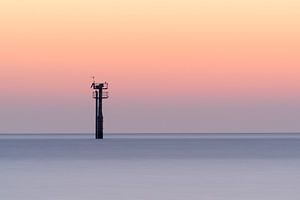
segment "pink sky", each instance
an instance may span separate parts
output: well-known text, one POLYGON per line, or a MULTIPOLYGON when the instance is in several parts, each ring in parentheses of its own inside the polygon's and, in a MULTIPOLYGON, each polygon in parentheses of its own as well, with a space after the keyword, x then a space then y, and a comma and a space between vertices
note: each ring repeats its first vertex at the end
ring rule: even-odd
POLYGON ((0 3, 0 87, 1 95, 0 132, 93 132, 93 102, 89 88, 92 74, 100 81, 109 81, 111 98, 105 101, 105 127, 107 132, 203 132, 300 131, 300 92, 300 20, 300 2, 295 0, 252 1, 222 0, 209 1, 203 0, 163 0, 149 1, 127 0, 100 1, 90 0, 49 0, 41 1, 33 0, 23 1, 11 0, 0 3), (15 124, 19 119, 21 124, 15 124))

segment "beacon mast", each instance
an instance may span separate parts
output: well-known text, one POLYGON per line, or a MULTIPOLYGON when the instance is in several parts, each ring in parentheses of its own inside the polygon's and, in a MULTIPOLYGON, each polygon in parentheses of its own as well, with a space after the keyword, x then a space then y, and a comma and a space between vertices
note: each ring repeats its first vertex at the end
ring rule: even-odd
MULTIPOLYGON (((95 138, 98 139, 103 139, 103 118, 102 103, 102 99, 107 99, 108 97, 108 92, 106 91, 104 91, 108 89, 108 84, 107 82, 101 83, 95 83, 95 81, 93 81, 91 87, 94 91, 93 92, 93 97, 96 101, 96 106, 95 110, 96 116, 95 123, 96 121, 95 132, 95 138)), ((94 79, 94 77, 92 78, 94 79)))

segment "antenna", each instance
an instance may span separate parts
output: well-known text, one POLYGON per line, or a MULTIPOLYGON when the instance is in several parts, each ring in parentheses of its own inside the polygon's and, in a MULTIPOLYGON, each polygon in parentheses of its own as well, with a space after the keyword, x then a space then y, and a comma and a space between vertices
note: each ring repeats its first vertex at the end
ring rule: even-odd
POLYGON ((93 82, 91 86, 90 87, 94 90, 93 93, 93 97, 96 101, 96 109, 95 114, 96 112, 96 117, 95 138, 98 139, 103 139, 103 118, 102 103, 102 99, 107 99, 108 97, 108 92, 102 90, 107 90, 108 88, 108 84, 107 82, 101 83, 97 83, 95 82, 95 78, 93 75, 93 82))
POLYGON ((93 79, 92 86, 91 84, 90 88, 94 88, 95 84, 95 77, 94 76, 90 77, 93 79))

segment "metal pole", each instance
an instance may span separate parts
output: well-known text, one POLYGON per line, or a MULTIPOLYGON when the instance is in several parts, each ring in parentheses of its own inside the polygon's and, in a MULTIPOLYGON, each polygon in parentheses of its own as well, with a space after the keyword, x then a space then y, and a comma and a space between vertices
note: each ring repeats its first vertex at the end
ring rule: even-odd
POLYGON ((95 125, 96 123, 95 132, 95 136, 97 140, 98 131, 98 127, 99 125, 98 121, 99 115, 98 111, 99 97, 98 91, 95 91, 96 108, 95 113, 96 114, 95 119, 95 125))
POLYGON ((98 134, 96 139, 103 139, 103 115, 102 106, 103 90, 103 86, 100 86, 99 91, 99 98, 98 113, 98 134))
POLYGON ((103 118, 102 103, 103 99, 109 98, 108 97, 107 93, 105 93, 102 91, 108 89, 107 83, 97 83, 93 82, 91 86, 92 89, 93 87, 95 94, 94 92, 94 97, 96 100, 96 111, 95 113, 96 117, 95 134, 95 138, 98 139, 103 139, 103 118))

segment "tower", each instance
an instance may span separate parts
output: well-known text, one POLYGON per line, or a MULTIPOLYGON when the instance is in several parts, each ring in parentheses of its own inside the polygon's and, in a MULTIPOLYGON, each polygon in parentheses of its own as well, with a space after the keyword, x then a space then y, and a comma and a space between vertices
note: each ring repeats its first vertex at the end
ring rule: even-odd
POLYGON ((102 103, 102 99, 107 99, 108 97, 108 92, 103 90, 107 90, 108 88, 108 84, 107 82, 101 83, 95 83, 95 81, 94 80, 91 86, 91 87, 94 91, 93 92, 93 97, 96 101, 96 105, 95 112, 96 116, 95 123, 96 121, 95 132, 95 138, 98 139, 103 139, 103 118, 102 103))

